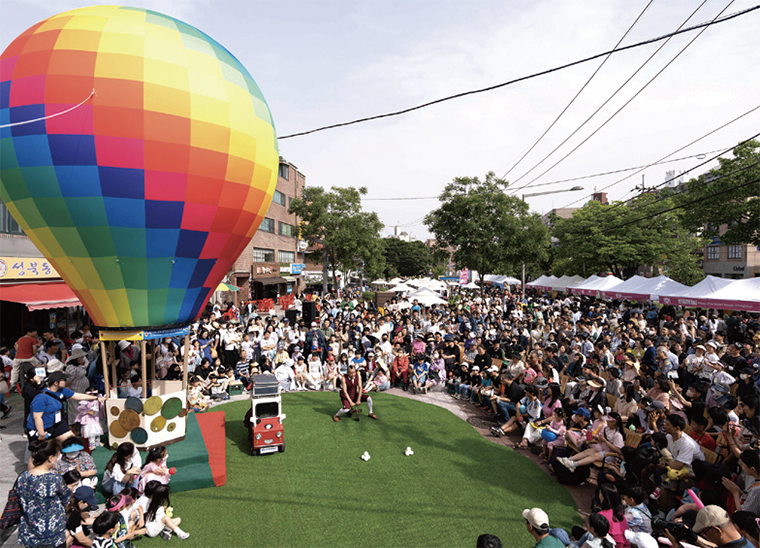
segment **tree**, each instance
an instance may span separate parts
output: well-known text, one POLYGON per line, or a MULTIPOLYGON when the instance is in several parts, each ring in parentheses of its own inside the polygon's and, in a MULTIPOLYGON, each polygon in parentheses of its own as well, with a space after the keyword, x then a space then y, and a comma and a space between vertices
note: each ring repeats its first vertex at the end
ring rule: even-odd
POLYGON ((367 194, 367 189, 350 187, 345 188, 333 187, 329 193, 321 187, 305 187, 302 198, 293 199, 290 204, 289 213, 299 216, 301 237, 312 243, 321 245, 323 250, 323 292, 327 293, 328 266, 333 272, 333 281, 337 288, 336 272, 339 268, 347 273, 362 268, 366 271, 378 271, 382 258, 379 234, 383 226, 376 213, 362 211, 361 196, 367 194))
POLYGON ((490 171, 483 182, 476 177, 464 177, 456 178, 446 186, 440 197, 441 205, 425 217, 424 222, 435 236, 440 249, 451 245, 455 250, 453 257, 456 266, 476 270, 481 274, 515 274, 523 262, 529 265, 542 261, 547 255, 550 242, 547 229, 538 214, 529 212, 529 206, 518 197, 505 194, 509 184, 490 171))
POLYGON ((573 213, 570 219, 561 219, 554 216, 550 221, 553 236, 558 239, 559 244, 555 249, 556 257, 553 270, 554 275, 611 272, 620 278, 628 278, 640 265, 650 265, 656 268, 662 267, 667 275, 682 283, 694 283, 704 277, 696 252, 705 244, 704 240, 692 234, 682 226, 675 212, 663 212, 673 206, 674 200, 673 192, 669 189, 658 194, 644 194, 626 203, 620 201, 606 206, 597 201, 591 201, 573 213))
POLYGON ((432 267, 434 262, 433 255, 429 248, 421 241, 412 241, 408 242, 395 238, 389 237, 382 240, 385 263, 384 276, 389 279, 397 276, 408 277, 427 276, 432 267))
POLYGON ((751 244, 760 247, 760 142, 752 140, 736 146, 733 151, 733 158, 727 159, 719 158, 720 167, 712 170, 706 174, 691 180, 687 184, 687 191, 680 196, 678 202, 684 207, 678 211, 684 226, 708 238, 720 237, 721 242, 728 244, 751 244), (721 225, 727 225, 727 230, 723 235, 719 232, 721 225))

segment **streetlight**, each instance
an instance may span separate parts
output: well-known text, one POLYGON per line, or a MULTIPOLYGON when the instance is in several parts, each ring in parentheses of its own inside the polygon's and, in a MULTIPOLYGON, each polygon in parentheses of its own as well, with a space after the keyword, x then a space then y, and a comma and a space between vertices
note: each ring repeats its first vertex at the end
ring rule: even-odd
MULTIPOLYGON (((549 191, 534 193, 526 194, 522 194, 522 199, 524 202, 526 197, 532 197, 551 194, 568 192, 584 190, 582 186, 575 186, 568 189, 549 191)), ((521 289, 524 298, 525 290, 525 261, 523 261, 522 266, 521 289)))

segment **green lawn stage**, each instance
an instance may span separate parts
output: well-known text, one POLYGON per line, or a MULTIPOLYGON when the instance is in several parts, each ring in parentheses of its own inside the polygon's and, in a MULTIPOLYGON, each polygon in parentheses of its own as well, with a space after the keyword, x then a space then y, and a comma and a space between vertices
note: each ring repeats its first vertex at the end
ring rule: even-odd
MULTIPOLYGON (((345 417, 337 424, 330 418, 340 405, 337 393, 284 393, 286 452, 252 458, 242 420, 250 402, 236 402, 213 408, 226 412, 227 452, 227 485, 179 493, 171 497, 176 515, 183 518, 183 528, 191 534, 188 540, 171 539, 185 548, 221 546, 274 547, 473 547, 480 533, 498 534, 505 547, 533 546, 520 511, 538 505, 548 512, 553 527, 570 528, 581 523, 570 494, 537 466, 519 453, 485 439, 467 423, 443 408, 388 394, 373 395, 378 421, 367 419, 365 404, 360 423, 345 417), (367 463, 359 458, 365 450, 372 456, 367 463), (415 452, 410 458, 403 455, 407 445, 415 452)), ((163 539, 138 539, 137 546, 164 545, 163 539)))

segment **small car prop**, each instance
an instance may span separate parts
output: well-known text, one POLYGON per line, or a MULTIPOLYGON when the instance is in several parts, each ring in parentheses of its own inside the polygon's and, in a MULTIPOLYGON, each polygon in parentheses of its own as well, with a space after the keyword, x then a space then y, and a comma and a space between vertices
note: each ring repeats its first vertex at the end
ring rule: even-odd
POLYGON ((254 456, 277 452, 284 452, 285 448, 284 434, 282 422, 287 416, 282 414, 281 397, 278 380, 272 375, 254 375, 252 379, 251 398, 251 409, 246 413, 244 422, 249 434, 249 439, 251 443, 251 451, 254 456))

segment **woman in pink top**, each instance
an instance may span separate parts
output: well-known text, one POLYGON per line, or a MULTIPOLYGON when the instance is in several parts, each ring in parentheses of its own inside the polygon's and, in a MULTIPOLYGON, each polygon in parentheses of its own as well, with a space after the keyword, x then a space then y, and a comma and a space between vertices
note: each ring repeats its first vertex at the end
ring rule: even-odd
POLYGON ((625 537, 625 531, 629 528, 624 513, 624 508, 618 491, 614 484, 604 483, 599 489, 599 494, 600 504, 602 509, 599 513, 607 518, 610 525, 609 534, 616 542, 616 548, 631 548, 630 544, 625 537))

